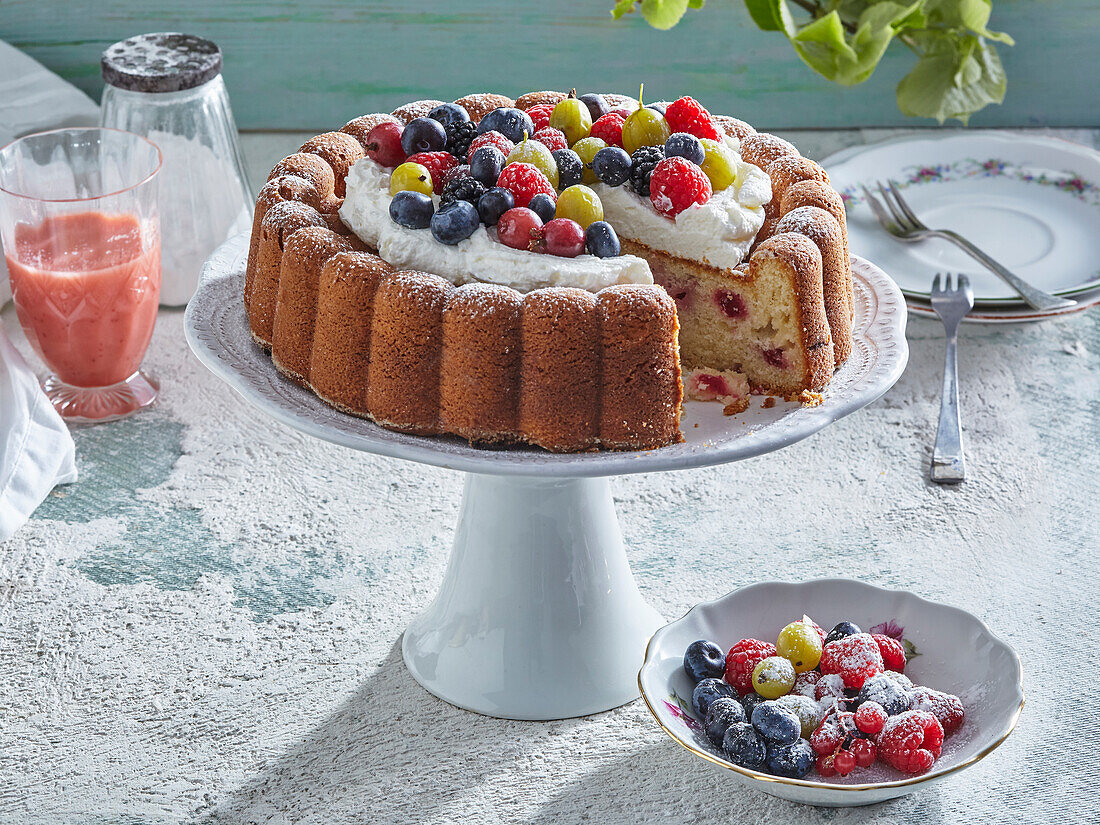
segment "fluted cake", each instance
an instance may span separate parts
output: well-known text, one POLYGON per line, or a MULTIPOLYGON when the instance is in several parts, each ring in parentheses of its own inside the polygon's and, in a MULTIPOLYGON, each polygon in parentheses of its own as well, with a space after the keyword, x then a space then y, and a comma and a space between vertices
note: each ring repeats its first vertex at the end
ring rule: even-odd
POLYGON ((789 144, 728 116, 711 116, 690 97, 646 108, 624 96, 533 92, 514 101, 497 94, 471 95, 454 102, 416 101, 387 114, 362 115, 336 131, 316 136, 275 166, 257 200, 243 294, 252 336, 281 372, 348 414, 369 418, 385 427, 422 435, 453 434, 477 443, 527 443, 553 451, 656 448, 683 440, 679 426, 683 398, 721 402, 730 415, 746 408, 751 392, 791 397, 823 388, 851 351, 852 294, 843 206, 824 171, 789 144))

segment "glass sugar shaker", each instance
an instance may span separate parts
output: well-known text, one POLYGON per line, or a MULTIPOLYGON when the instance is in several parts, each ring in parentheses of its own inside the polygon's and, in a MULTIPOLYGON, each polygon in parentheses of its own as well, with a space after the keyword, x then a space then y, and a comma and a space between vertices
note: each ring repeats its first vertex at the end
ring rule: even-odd
POLYGON ((208 40, 181 33, 149 33, 123 40, 106 49, 101 58, 102 76, 106 83, 102 99, 101 125, 133 132, 148 138, 162 150, 164 161, 160 184, 159 208, 162 231, 162 272, 161 305, 183 306, 196 289, 204 261, 221 242, 251 228, 253 203, 225 84, 221 76, 222 56, 219 46, 208 40))

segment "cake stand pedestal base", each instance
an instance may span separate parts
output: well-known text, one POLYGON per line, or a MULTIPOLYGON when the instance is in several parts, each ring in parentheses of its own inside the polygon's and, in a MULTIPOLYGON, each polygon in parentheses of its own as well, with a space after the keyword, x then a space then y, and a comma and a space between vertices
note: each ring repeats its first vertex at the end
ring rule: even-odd
POLYGON ((607 478, 547 479, 468 474, 453 550, 440 591, 429 607, 408 626, 402 641, 403 659, 416 680, 431 693, 459 707, 499 718, 542 720, 576 717, 614 708, 638 697, 637 675, 648 639, 665 620, 642 599, 629 568, 607 478))

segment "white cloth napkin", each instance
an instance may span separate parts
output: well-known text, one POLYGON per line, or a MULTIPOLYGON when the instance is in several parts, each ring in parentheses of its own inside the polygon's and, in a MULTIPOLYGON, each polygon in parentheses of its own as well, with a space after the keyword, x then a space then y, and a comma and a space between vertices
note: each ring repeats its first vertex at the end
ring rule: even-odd
MULTIPOLYGON (((3 41, 0 41, 0 147, 17 138, 35 132, 58 128, 81 126, 96 126, 99 122, 99 106, 74 86, 48 70, 32 58, 3 41)), ((0 307, 11 298, 6 268, 2 254, 0 257, 0 307)))
POLYGON ((0 324, 0 541, 6 540, 22 526, 55 485, 77 481, 75 446, 67 427, 42 390, 34 373, 11 342, 0 324))

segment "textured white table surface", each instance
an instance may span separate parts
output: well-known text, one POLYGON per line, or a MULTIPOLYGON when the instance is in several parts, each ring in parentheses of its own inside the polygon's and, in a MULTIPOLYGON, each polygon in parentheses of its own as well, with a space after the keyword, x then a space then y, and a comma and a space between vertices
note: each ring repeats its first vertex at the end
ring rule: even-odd
MULTIPOLYGON (((1029 701, 1016 733, 992 756, 937 788, 875 807, 834 811, 800 807, 727 785, 659 731, 640 701, 594 717, 551 723, 505 722, 461 712, 427 694, 408 677, 399 655, 400 631, 432 596, 443 572, 459 502, 460 474, 351 452, 298 434, 256 414, 194 360, 183 340, 181 311, 162 312, 147 363, 165 387, 159 408, 130 420, 76 431, 81 482, 54 492, 27 526, 0 548, 0 823, 437 823, 844 822, 873 823, 1096 822, 1095 777, 1100 765, 1095 594, 1100 587, 1097 460, 1100 455, 1100 313, 1093 311, 1039 326, 964 328, 960 344, 962 400, 970 481, 949 489, 926 479, 939 401, 942 337, 937 323, 910 319, 911 365, 896 387, 877 404, 782 452, 725 467, 615 479, 612 483, 635 574, 647 599, 668 618, 748 582, 839 575, 906 589, 974 611, 1021 653, 1029 701)), ((298 134, 245 136, 250 167, 260 173, 303 141, 298 134)), ((812 157, 893 133, 850 131, 789 134, 812 157)), ((1059 133, 1100 147, 1099 132, 1059 133)))

